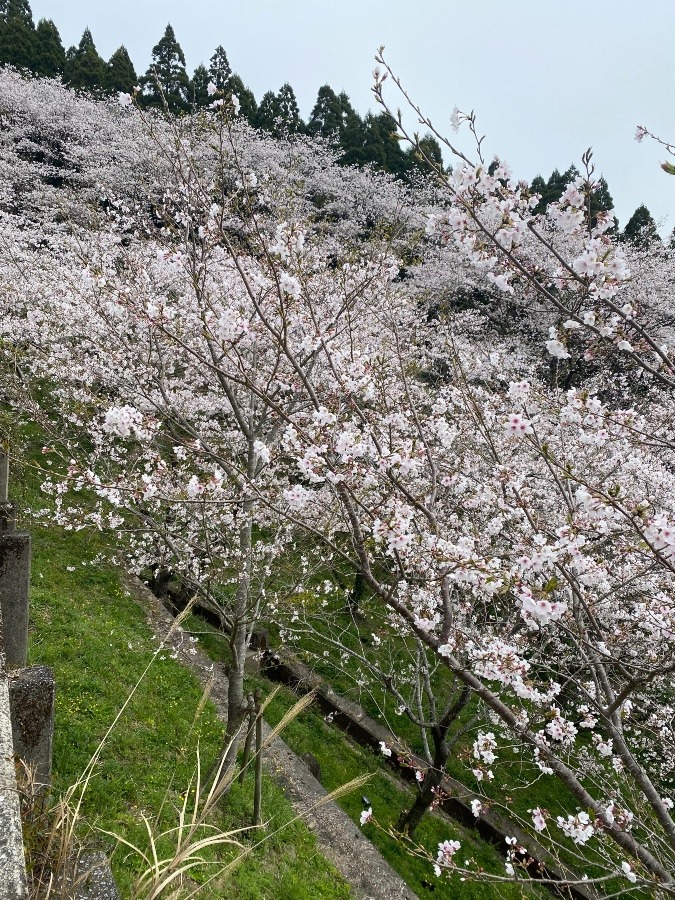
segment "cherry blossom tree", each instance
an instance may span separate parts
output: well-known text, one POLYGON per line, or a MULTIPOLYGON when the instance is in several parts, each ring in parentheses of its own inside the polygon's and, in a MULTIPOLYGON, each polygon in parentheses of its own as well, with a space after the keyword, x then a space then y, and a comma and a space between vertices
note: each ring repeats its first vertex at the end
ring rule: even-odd
MULTIPOLYGON (((100 171, 96 218, 82 202, 66 229, 53 222, 50 265, 41 264, 35 241, 44 228, 37 215, 27 224, 15 210, 4 213, 2 344, 14 402, 51 429, 72 463, 45 483, 56 495, 59 520, 115 528, 139 565, 170 553, 233 622, 230 734, 243 716, 240 667, 251 624, 263 605, 309 589, 308 572, 342 566, 359 575, 386 620, 468 694, 483 716, 465 769, 479 803, 498 803, 498 790, 528 791, 536 779, 555 783, 559 810, 533 805, 525 830, 555 853, 573 854, 580 879, 674 893, 672 674, 675 662, 672 320, 667 304, 670 258, 664 250, 632 252, 610 236, 611 214, 591 215, 597 181, 587 153, 579 176, 544 218, 533 214, 539 200, 500 163, 486 166, 474 116, 454 112, 454 123, 476 137, 477 161, 445 140, 457 162, 450 176, 429 158, 434 183, 418 193, 367 173, 335 169, 328 148, 258 140, 231 119, 237 103, 216 95, 210 112, 168 123, 125 111, 121 127, 144 130, 153 149, 153 172, 115 192, 100 171), (299 540, 305 556, 288 587, 274 591, 268 576, 299 540)), ((454 841, 438 847, 438 871, 475 870, 459 862, 454 841)), ((528 852, 513 839, 504 877, 516 875, 528 852)), ((382 103, 384 75, 377 73, 375 91, 382 103)))

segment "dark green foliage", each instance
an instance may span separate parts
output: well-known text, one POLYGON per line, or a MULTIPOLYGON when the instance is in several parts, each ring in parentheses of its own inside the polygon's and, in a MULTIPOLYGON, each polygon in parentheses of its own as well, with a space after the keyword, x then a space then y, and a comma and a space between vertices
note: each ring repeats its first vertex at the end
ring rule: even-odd
MULTIPOLYGON (((591 224, 594 228, 597 222, 597 213, 613 210, 614 203, 603 175, 599 180, 599 188, 591 195, 590 206, 591 224)), ((608 233, 616 235, 618 228, 618 220, 614 217, 614 224, 608 233)))
POLYGON ((267 91, 263 96, 258 107, 254 123, 257 127, 273 133, 276 126, 276 110, 277 110, 275 93, 271 91, 267 91))
POLYGON ((300 117, 296 98, 291 84, 285 83, 280 89, 277 95, 270 91, 265 93, 258 108, 255 120, 255 125, 260 128, 269 132, 278 137, 288 134, 293 134, 304 131, 305 127, 300 117))
POLYGON ((64 73, 64 81, 70 86, 77 89, 84 89, 92 91, 105 89, 106 84, 107 68, 106 64, 97 52, 90 29, 86 28, 79 43, 78 47, 70 47, 67 52, 64 73))
POLYGON ((27 0, 0 0, 0 63, 27 69, 32 68, 35 52, 35 31, 31 11, 27 0))
POLYGON ((541 195, 541 199, 535 210, 536 214, 544 214, 548 205, 559 200, 562 195, 569 184, 576 178, 579 173, 575 166, 571 165, 562 175, 556 167, 546 183, 540 174, 534 178, 530 187, 531 193, 537 193, 541 195))
POLYGON ((224 92, 230 89, 229 83, 233 73, 227 57, 226 50, 219 44, 210 60, 208 72, 209 79, 216 87, 220 91, 224 92))
POLYGON ((108 63, 107 68, 106 86, 109 91, 114 92, 122 92, 131 94, 135 86, 138 86, 138 77, 135 70, 126 48, 122 45, 111 57, 108 63))
POLYGON ((319 89, 316 102, 313 108, 307 127, 308 134, 312 136, 319 136, 330 142, 339 143, 341 139, 344 126, 344 112, 342 102, 329 85, 324 85, 319 89))
POLYGON ((59 32, 54 22, 43 18, 38 23, 35 34, 34 54, 32 65, 33 72, 40 76, 54 77, 63 73, 66 61, 66 56, 59 32))
POLYGON ((412 166, 419 168, 423 172, 430 172, 430 167, 429 163, 443 171, 443 161, 441 147, 437 140, 432 135, 428 134, 419 140, 418 147, 410 147, 406 153, 412 166))
POLYGON ((364 152, 367 136, 366 126, 361 118, 352 106, 346 93, 342 92, 338 98, 341 104, 343 121, 340 144, 343 150, 343 155, 340 161, 345 165, 356 164, 364 164, 364 152))
POLYGON ((655 241, 660 241, 655 221, 646 206, 642 204, 635 211, 628 221, 621 235, 621 240, 628 241, 638 247, 645 248, 655 241))
POLYGON ((162 38, 152 50, 152 62, 141 82, 145 104, 149 106, 162 107, 166 106, 171 113, 185 112, 189 108, 190 92, 190 83, 185 67, 185 57, 181 47, 176 38, 172 27, 169 23, 162 38))
POLYGON ((249 88, 245 86, 239 75, 234 74, 230 77, 229 84, 229 89, 231 93, 237 96, 240 102, 240 115, 254 126, 256 118, 258 107, 254 94, 249 88))
POLYGON ((399 176, 405 176, 411 169, 411 160, 403 151, 397 137, 397 130, 395 120, 388 114, 384 112, 377 115, 370 113, 366 115, 364 122, 366 131, 361 163, 372 163, 378 168, 399 176))
POLYGON ((289 83, 285 83, 280 89, 277 98, 277 103, 278 115, 281 120, 281 130, 286 133, 291 134, 304 131, 305 127, 300 117, 299 109, 294 91, 292 87, 289 83))
POLYGON ((208 71, 204 65, 200 64, 194 71, 191 86, 191 103, 194 108, 202 108, 208 105, 210 98, 208 92, 208 85, 210 80, 208 71))

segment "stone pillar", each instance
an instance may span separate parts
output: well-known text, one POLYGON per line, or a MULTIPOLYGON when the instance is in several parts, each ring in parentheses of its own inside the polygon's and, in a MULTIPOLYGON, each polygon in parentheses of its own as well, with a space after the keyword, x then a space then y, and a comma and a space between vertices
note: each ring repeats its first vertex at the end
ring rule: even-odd
POLYGON ((27 660, 29 594, 31 547, 30 534, 15 532, 0 533, 0 606, 2 614, 7 669, 25 667, 27 660))
POLYGON ((8 502, 9 470, 9 457, 5 448, 0 447, 0 503, 8 502))
POLYGON ((16 781, 8 698, 7 681, 0 675, 0 896, 5 900, 25 900, 27 896, 25 864, 18 791, 16 781))
POLYGON ((27 900, 28 896, 19 797, 17 788, 8 685, 2 648, 2 620, 0 614, 0 897, 4 900, 27 900))
POLYGON ((4 644, 6 664, 9 669, 24 667, 27 661, 27 654, 31 539, 29 534, 15 531, 16 516, 14 506, 8 501, 8 485, 9 467, 8 454, 4 448, 0 448, 0 606, 4 627, 4 644))
POLYGON ((13 738, 14 754, 35 770, 35 784, 46 788, 51 782, 52 752, 54 721, 55 682, 52 668, 45 666, 34 666, 9 674, 9 691, 13 738))

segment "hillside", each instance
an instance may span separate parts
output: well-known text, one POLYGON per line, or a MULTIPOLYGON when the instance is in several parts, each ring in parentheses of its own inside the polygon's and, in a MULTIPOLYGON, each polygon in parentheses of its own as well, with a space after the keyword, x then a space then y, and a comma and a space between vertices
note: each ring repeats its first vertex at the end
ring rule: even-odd
MULTIPOLYGON (((674 502, 673 479, 673 257, 659 241, 620 241, 590 160, 549 203, 501 163, 457 158, 451 174, 429 153, 428 176, 405 180, 369 167, 345 166, 340 149, 306 134, 271 135, 245 121, 227 84, 212 92, 212 106, 178 114, 75 92, 56 79, 27 77, 7 68, 0 72, 0 359, 3 408, 41 428, 45 514, 63 528, 108 534, 118 561, 178 607, 194 599, 216 633, 228 677, 227 724, 221 749, 225 772, 234 765, 247 712, 246 651, 263 630, 300 653, 346 692, 365 697, 393 733, 417 753, 415 795, 394 826, 405 845, 432 804, 446 771, 476 794, 474 810, 502 810, 528 835, 599 891, 671 891, 675 745, 672 728, 674 502)), ((526 844, 512 839, 499 874, 459 852, 462 840, 410 847, 435 877, 454 887, 462 877, 497 883, 533 873, 526 844)), ((364 828, 377 828, 384 811, 371 806, 360 815, 364 828)), ((379 74, 375 88, 386 116, 388 99, 379 74)), ((458 128, 472 122, 457 110, 458 128)))

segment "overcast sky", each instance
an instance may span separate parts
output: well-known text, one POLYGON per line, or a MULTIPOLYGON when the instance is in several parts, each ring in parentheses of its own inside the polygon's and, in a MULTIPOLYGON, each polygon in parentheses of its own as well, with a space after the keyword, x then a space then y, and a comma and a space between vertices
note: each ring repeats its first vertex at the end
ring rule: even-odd
POLYGON ((607 179, 622 226, 640 203, 645 203, 667 233, 675 227, 675 176, 667 176, 658 168, 666 153, 650 142, 634 142, 635 125, 640 124, 675 142, 675 53, 675 4, 670 0, 429 0, 416 6, 409 0, 148 0, 31 0, 34 19, 53 18, 65 46, 78 43, 85 26, 90 28, 100 54, 107 59, 121 43, 127 47, 139 75, 149 67, 152 49, 170 21, 185 53, 190 75, 199 62, 207 63, 218 43, 224 45, 232 66, 259 98, 288 80, 296 91, 302 115, 307 119, 322 83, 347 92, 361 114, 373 106, 371 92, 374 50, 383 43, 392 66, 438 129, 448 133, 452 106, 476 111, 488 156, 496 154, 510 163, 517 177, 529 179, 541 172, 546 178, 555 167, 564 170, 591 145, 597 168, 607 179))

